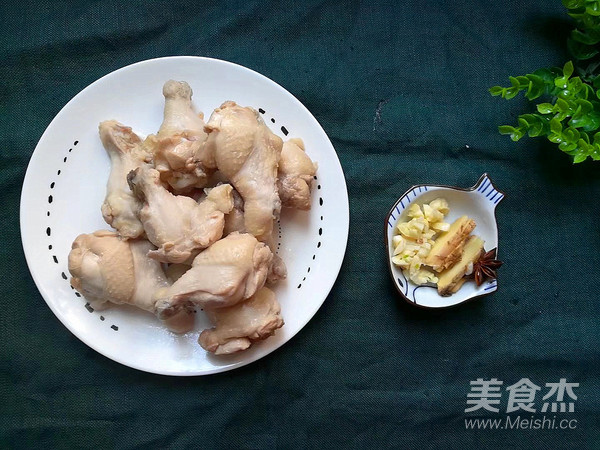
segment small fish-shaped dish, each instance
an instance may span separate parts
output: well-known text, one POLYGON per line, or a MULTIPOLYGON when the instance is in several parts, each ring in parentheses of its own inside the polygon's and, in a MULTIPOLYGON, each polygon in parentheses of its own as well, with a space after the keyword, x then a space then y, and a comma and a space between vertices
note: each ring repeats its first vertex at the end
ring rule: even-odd
POLYGON ((504 193, 495 188, 486 172, 480 178, 474 186, 469 188, 463 188, 439 185, 417 185, 412 187, 397 200, 386 217, 385 226, 385 240, 387 259, 390 275, 398 292, 403 299, 416 306, 427 308, 442 308, 456 305, 471 299, 496 292, 498 285, 497 279, 487 279, 479 286, 473 281, 468 281, 455 293, 449 296, 441 296, 433 285, 417 285, 407 278, 401 269, 392 263, 393 249, 392 240, 398 222, 408 220, 407 210, 410 205, 415 203, 421 205, 441 197, 446 199, 450 210, 444 221, 451 223, 465 214, 476 222, 476 227, 472 234, 480 237, 485 242, 484 249, 487 251, 498 248, 498 231, 495 213, 495 208, 504 197, 504 193))

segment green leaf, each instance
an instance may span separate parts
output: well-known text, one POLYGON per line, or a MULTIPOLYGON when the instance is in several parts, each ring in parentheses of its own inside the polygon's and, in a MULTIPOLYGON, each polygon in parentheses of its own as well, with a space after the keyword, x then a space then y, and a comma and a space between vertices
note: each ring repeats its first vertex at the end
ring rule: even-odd
POLYGON ((522 130, 515 130, 517 131, 510 136, 512 140, 516 142, 517 141, 521 139, 525 134, 522 130))
POLYGON ((588 127, 591 125, 591 121, 588 116, 583 116, 579 117, 574 117, 568 122, 569 126, 576 128, 583 128, 588 127))
POLYGON ((562 142, 559 145, 559 149, 565 152, 570 152, 577 149, 577 145, 576 143, 562 142))
POLYGON ((500 86, 494 86, 489 89, 490 94, 493 96, 498 96, 503 94, 504 88, 500 86))
POLYGON ((574 71, 574 67, 572 61, 568 61, 564 66, 563 69, 563 73, 565 78, 570 78, 574 71))
POLYGON ((594 89, 588 84, 583 82, 582 87, 580 94, 581 98, 586 99, 586 100, 591 96, 593 97, 595 93, 594 89))
POLYGON ((582 7, 585 5, 585 0, 562 0, 563 5, 567 8, 570 9, 574 9, 582 7))
POLYGON ((600 52, 592 46, 578 42, 570 38, 567 42, 567 46, 570 54, 574 56, 578 60, 587 60, 592 58, 600 52))
POLYGON ((570 79, 568 85, 567 89, 574 95, 578 94, 583 88, 583 83, 580 77, 575 77, 570 79))
POLYGON ((519 128, 517 128, 510 126, 505 126, 499 126, 498 128, 500 133, 504 135, 510 135, 510 136, 513 141, 517 141, 522 138, 525 134, 525 131, 519 128))
POLYGON ((542 103, 537 105, 537 109, 539 113, 544 114, 550 114, 554 112, 554 107, 555 106, 550 103, 542 103))
POLYGON ((562 132, 562 126, 561 121, 555 118, 550 121, 550 128, 553 133, 557 134, 561 134, 562 132))
POLYGON ((587 6, 586 7, 586 13, 595 16, 600 16, 600 9, 597 4, 596 4, 593 3, 587 6))
POLYGON ((572 127, 569 127, 563 131, 563 137, 566 142, 576 144, 577 142, 580 138, 580 134, 579 132, 576 128, 572 127))
POLYGON ((594 131, 600 128, 600 113, 593 111, 594 112, 590 112, 587 116, 588 121, 589 121, 587 125, 582 128, 587 132, 592 131, 594 131))
POLYGON ((593 146, 593 147, 588 153, 593 160, 596 161, 600 160, 600 147, 596 146, 593 146))
POLYGON ((594 107, 592 103, 584 99, 578 99, 577 98, 576 103, 581 109, 581 114, 586 114, 592 111, 593 111, 594 107))
POLYGON ((583 153, 577 153, 574 158, 574 162, 575 164, 580 163, 586 160, 587 158, 587 154, 583 153))
POLYGON ((540 136, 544 134, 544 128, 542 123, 534 123, 529 127, 528 132, 528 136, 531 137, 536 137, 540 136))
POLYGON ((506 125, 503 125, 498 127, 500 134, 504 135, 508 135, 513 134, 516 130, 514 127, 506 125))
POLYGON ((542 78, 533 74, 529 74, 528 77, 529 81, 528 90, 527 88, 526 98, 530 100, 536 99, 542 95, 546 92, 546 84, 542 78))
POLYGON ((598 42, 597 38, 594 36, 587 33, 584 33, 579 30, 573 30, 571 33, 571 37, 573 40, 578 42, 582 44, 588 45, 588 46, 597 44, 598 42))
POLYGON ((521 117, 518 118, 519 127, 523 129, 527 129, 529 126, 529 125, 528 121, 521 116, 521 117))
POLYGON ((560 112, 564 113, 568 113, 570 110, 570 106, 568 102, 561 98, 558 98, 556 102, 556 106, 560 112))
POLYGON ((552 133, 554 134, 549 134, 547 138, 550 141, 557 144, 561 143, 563 139, 562 138, 560 134, 556 134, 552 133))
POLYGON ((555 86, 561 89, 565 89, 566 88, 568 84, 567 79, 566 77, 557 77, 554 82, 555 86))
POLYGON ((503 97, 508 100, 513 98, 517 95, 519 91, 518 88, 517 88, 511 87, 513 88, 507 88, 503 93, 503 97))

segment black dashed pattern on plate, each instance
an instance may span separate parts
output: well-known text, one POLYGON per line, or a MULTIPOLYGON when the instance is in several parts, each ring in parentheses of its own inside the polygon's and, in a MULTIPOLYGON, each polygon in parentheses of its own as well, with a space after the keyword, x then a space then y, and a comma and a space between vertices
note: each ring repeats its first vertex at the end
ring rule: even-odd
MULTIPOLYGON (((76 291, 74 287, 69 283, 69 278, 63 270, 60 274, 62 279, 68 282, 71 289, 74 290, 74 295, 78 298, 82 297, 80 293, 76 291)), ((84 306, 89 313, 93 313, 95 311, 88 301, 84 306)), ((49 208, 53 204, 54 198, 52 194, 49 194, 48 199, 49 208)), ((45 231, 47 236, 51 237, 52 230, 50 226, 47 226, 45 231)), ((68 153, 72 152, 74 147, 78 145, 79 141, 73 141, 73 147, 68 149, 68 153)), ((56 187, 56 181, 52 181, 49 186, 49 189, 52 190, 56 187)), ((51 256, 54 263, 59 264, 58 257, 53 254, 51 256)), ((55 176, 60 176, 63 170, 58 169, 55 176)), ((118 331, 118 327, 116 325, 112 325, 111 328, 116 331, 118 331)), ((47 217, 50 217, 52 211, 48 210, 46 214, 47 217)), ((50 244, 48 246, 48 250, 52 250, 54 245, 50 244)), ((99 316, 100 320, 103 321, 105 320, 105 316, 99 316)), ((63 159, 63 163, 67 162, 68 158, 65 156, 63 159)))

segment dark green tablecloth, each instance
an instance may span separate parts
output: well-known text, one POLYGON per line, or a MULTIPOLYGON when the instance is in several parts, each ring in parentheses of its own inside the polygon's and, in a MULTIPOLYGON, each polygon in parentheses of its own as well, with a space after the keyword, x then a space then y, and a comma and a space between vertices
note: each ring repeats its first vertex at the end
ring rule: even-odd
MULTIPOLYGON (((513 122, 526 106, 523 100, 505 102, 489 96, 487 88, 515 75, 566 62, 565 38, 570 26, 560 1, 410 0, 403 2, 296 2, 292 4, 241 2, 56 2, 47 1, 0 5, 0 149, 2 306, 0 317, 0 447, 106 447, 129 448, 197 447, 254 448, 288 447, 511 448, 599 448, 600 440, 598 300, 600 164, 575 165, 555 148, 529 139, 516 144, 497 134, 497 124, 513 122), (347 255, 335 287, 315 317, 295 338, 273 354, 246 367, 221 375, 183 379, 146 374, 117 364, 85 346, 56 319, 39 294, 26 267, 19 236, 19 196, 26 165, 41 134, 60 108, 84 87, 106 73, 136 61, 167 55, 202 55, 236 62, 269 76, 299 98, 321 123, 339 154, 346 175, 350 199, 351 221, 347 255), (393 201, 412 184, 427 182, 471 186, 485 170, 508 195, 498 208, 501 258, 505 261, 497 294, 448 311, 427 312, 400 302, 389 279, 382 242, 382 222, 393 201), (562 378, 577 384, 574 413, 547 415, 577 420, 575 430, 465 430, 465 418, 506 418, 507 387, 524 378, 542 387, 534 403, 539 417, 546 385, 562 378), (503 380, 501 411, 464 413, 471 380, 503 380)), ((521 410, 510 417, 535 415, 521 410)))

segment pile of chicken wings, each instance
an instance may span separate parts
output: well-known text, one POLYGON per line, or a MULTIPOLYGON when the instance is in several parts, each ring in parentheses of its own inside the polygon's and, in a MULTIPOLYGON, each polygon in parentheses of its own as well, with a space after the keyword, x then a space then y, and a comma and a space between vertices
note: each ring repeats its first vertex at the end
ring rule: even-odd
POLYGON ((256 110, 228 101, 215 109, 206 123, 192 106, 192 90, 186 82, 169 80, 162 89, 165 98, 164 119, 157 133, 142 139, 129 128, 111 119, 99 125, 100 138, 110 158, 111 167, 106 196, 101 208, 104 219, 114 230, 102 230, 78 236, 73 243, 68 259, 72 286, 80 292, 94 308, 101 309, 111 304, 129 304, 154 314, 173 332, 184 333, 194 328, 195 311, 201 308, 214 326, 201 332, 198 340, 203 349, 216 354, 228 354, 247 349, 255 341, 267 338, 283 325, 280 306, 273 291, 269 287, 286 277, 286 265, 275 252, 275 227, 282 207, 308 210, 311 206, 311 187, 317 167, 305 152, 302 140, 295 138, 285 142, 270 131, 256 110))

